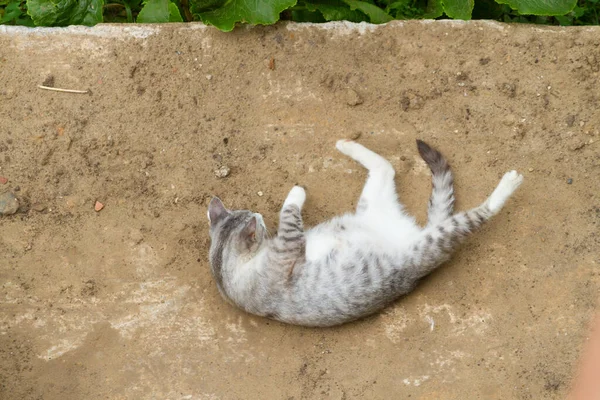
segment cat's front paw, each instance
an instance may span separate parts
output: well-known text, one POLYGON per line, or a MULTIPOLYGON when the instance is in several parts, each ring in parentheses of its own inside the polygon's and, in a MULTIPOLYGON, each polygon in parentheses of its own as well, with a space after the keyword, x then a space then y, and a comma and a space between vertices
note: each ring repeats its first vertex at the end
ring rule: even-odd
POLYGON ((354 152, 360 145, 357 143, 351 140, 347 139, 341 139, 343 140, 338 140, 336 143, 336 148, 342 153, 351 157, 354 152))
POLYGON ((488 205, 491 211, 495 213, 499 211, 503 206, 506 201, 522 183, 524 178, 515 170, 505 173, 500 182, 490 197, 488 205))
POLYGON ((304 188, 300 186, 294 186, 290 191, 284 203, 284 207, 288 205, 295 205, 301 209, 304 203, 306 198, 306 194, 304 188))

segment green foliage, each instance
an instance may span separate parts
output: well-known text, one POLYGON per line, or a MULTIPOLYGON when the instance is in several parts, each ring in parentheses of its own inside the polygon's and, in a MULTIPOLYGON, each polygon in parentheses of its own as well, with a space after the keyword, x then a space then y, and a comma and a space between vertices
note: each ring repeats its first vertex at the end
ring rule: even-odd
POLYGON ((141 23, 156 23, 177 22, 181 22, 183 21, 177 5, 171 1, 167 0, 147 0, 143 2, 143 6, 137 17, 136 22, 141 23))
POLYGON ((577 0, 499 0, 495 0, 501 4, 506 4, 523 15, 538 15, 549 16, 562 15, 571 12, 576 5, 577 0))
POLYGON ((91 26, 103 21, 102 17, 104 0, 26 0, 27 12, 31 17, 35 25, 40 26, 54 26, 85 25, 91 26))
POLYGON ((442 0, 442 7, 447 16, 454 19, 458 19, 467 20, 471 19, 472 12, 474 7, 474 0, 442 0))
POLYGON ((224 31, 231 31, 237 22, 243 22, 253 24, 261 24, 266 25, 275 23, 280 17, 281 12, 295 5, 298 0, 226 0, 220 7, 204 11, 198 12, 200 19, 207 24, 213 25, 224 31))
POLYGON ((312 16, 306 16, 305 22, 314 22, 344 20, 355 22, 359 22, 367 20, 368 16, 360 10, 351 10, 347 4, 340 0, 323 1, 315 0, 310 2, 304 2, 303 4, 309 12, 314 13, 312 16))
POLYGON ((600 25, 600 0, 143 0, 0 0, 0 24, 37 26, 95 25, 100 22, 124 22, 153 23, 176 22, 199 20, 225 31, 230 31, 239 23, 262 24, 273 24, 281 18, 301 22, 320 22, 344 20, 355 22, 385 23, 392 20, 449 18, 458 19, 492 19, 505 22, 559 25, 600 25))
POLYGON ((0 24, 22 25, 27 26, 34 26, 33 22, 31 18, 27 13, 25 1, 15 0, 0 0, 0 24))
POLYGON ((376 5, 369 3, 365 1, 353 0, 343 0, 350 8, 351 11, 357 10, 361 11, 369 17, 369 22, 376 24, 385 23, 394 19, 387 13, 376 5))

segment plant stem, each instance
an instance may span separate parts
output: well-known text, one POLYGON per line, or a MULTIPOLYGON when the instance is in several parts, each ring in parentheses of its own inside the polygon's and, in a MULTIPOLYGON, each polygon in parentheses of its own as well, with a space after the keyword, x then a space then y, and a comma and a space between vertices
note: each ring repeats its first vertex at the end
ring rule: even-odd
POLYGON ((127 16, 127 20, 129 23, 133 23, 133 17, 131 8, 128 2, 126 1, 124 1, 124 3, 126 10, 127 16))

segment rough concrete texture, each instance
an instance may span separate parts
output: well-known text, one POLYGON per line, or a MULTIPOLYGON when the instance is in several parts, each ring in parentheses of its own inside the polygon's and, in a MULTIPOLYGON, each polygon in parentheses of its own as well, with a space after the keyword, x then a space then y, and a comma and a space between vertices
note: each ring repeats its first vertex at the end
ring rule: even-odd
POLYGON ((338 24, 242 28, 227 34, 199 25, 130 26, 37 30, 0 27, 0 175, 9 181, 0 187, 17 195, 20 212, 0 218, 0 399, 561 399, 566 395, 597 298, 600 200, 599 113, 600 31, 596 28, 555 28, 463 22, 396 22, 385 26, 338 24), (515 168, 525 174, 525 183, 493 222, 465 244, 448 264, 423 281, 417 290, 377 316, 333 329, 310 329, 288 326, 244 314, 221 300, 209 273, 206 206, 211 195, 220 195, 228 206, 261 211, 273 230, 280 205, 294 182, 306 185, 308 198, 304 214, 308 226, 355 207, 366 174, 361 167, 334 150, 335 139, 360 135, 359 141, 390 159, 396 168, 400 199, 424 223, 430 187, 429 171, 417 156, 415 138, 425 139, 447 154, 456 174, 457 209, 472 207, 485 198, 505 171, 515 168), (59 93, 37 88, 43 82, 56 87, 91 91, 87 94, 59 93), (95 212, 96 200, 105 207, 95 212))

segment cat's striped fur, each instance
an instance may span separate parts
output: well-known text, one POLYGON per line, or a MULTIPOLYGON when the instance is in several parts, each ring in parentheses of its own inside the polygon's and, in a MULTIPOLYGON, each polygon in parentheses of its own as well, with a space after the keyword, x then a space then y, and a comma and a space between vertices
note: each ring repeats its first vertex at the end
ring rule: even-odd
POLYGON ((212 272, 220 292, 227 299, 247 312, 289 323, 308 326, 332 326, 360 318, 379 310, 402 295, 411 291, 420 280, 449 258, 452 252, 462 240, 498 212, 524 178, 515 171, 506 173, 490 197, 481 205, 468 211, 453 214, 454 199, 453 178, 449 165, 442 155, 422 141, 417 141, 419 153, 431 169, 433 187, 428 210, 428 222, 425 228, 419 227, 413 218, 405 213, 397 198, 394 181, 395 170, 387 160, 355 142, 344 140, 337 142, 337 148, 367 168, 369 175, 355 212, 338 217, 305 231, 300 213, 305 200, 305 190, 297 185, 291 190, 282 207, 277 235, 269 239, 261 215, 250 211, 229 211, 217 197, 212 199, 208 212, 211 239, 210 260, 212 272))

